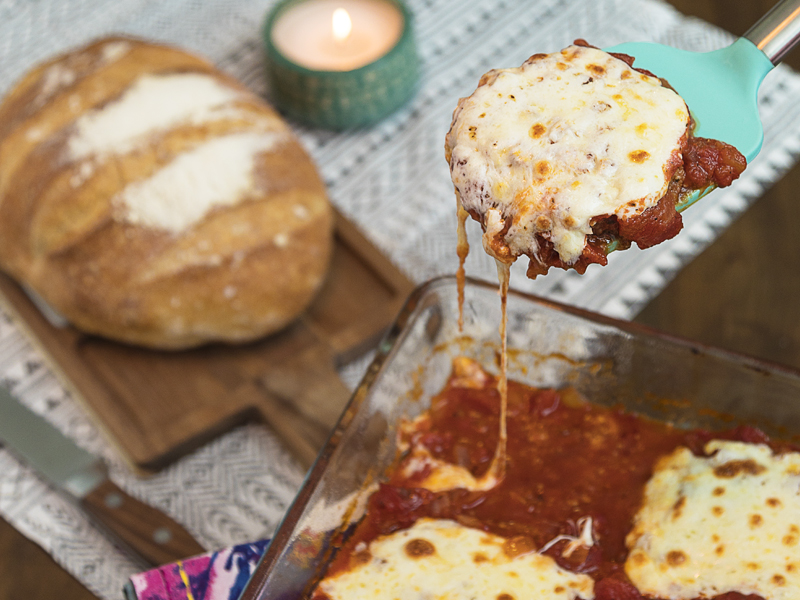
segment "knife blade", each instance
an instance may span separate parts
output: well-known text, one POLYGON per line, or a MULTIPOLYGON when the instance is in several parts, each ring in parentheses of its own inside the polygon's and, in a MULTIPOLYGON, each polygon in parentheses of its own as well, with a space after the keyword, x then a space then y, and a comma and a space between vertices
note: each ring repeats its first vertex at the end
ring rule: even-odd
POLYGON ((44 419, 24 406, 4 387, 0 385, 0 439, 17 455, 52 484, 72 498, 103 527, 151 565, 161 565, 205 552, 203 548, 188 531, 164 513, 130 496, 109 479, 106 465, 102 460, 79 447, 44 419))

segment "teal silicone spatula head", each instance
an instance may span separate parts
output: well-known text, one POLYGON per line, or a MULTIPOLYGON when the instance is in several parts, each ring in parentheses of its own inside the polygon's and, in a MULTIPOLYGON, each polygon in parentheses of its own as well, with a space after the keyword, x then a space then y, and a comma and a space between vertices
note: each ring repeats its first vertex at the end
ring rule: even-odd
MULTIPOLYGON (((695 136, 722 140, 735 147, 750 161, 759 153, 763 139, 763 130, 757 106, 757 92, 764 77, 800 39, 800 0, 782 0, 742 37, 729 47, 706 53, 696 53, 652 43, 624 43, 604 50, 628 54, 635 58, 634 66, 646 69, 667 80, 685 101, 696 123, 695 136)), ((702 196, 702 192, 696 192, 675 207, 681 212, 702 196)))
POLYGON ((707 53, 696 53, 656 44, 644 43, 625 43, 607 50, 635 56, 635 66, 646 69, 667 80, 685 101, 696 123, 695 136, 718 139, 736 147, 749 161, 759 153, 763 139, 763 131, 756 100, 759 86, 765 75, 773 68, 773 64, 758 47, 745 38, 741 38, 730 46, 707 53))

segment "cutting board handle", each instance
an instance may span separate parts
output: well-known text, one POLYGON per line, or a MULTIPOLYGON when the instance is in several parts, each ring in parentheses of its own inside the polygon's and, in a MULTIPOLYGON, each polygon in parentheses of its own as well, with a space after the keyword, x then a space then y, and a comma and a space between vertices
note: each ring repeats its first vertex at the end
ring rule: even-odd
POLYGON ((323 346, 317 345, 286 356, 282 361, 270 364, 264 372, 260 382, 265 391, 259 408, 262 418, 268 422, 290 448, 293 454, 306 469, 311 465, 337 422, 350 396, 350 391, 342 382, 335 368, 334 357, 331 351, 323 346))

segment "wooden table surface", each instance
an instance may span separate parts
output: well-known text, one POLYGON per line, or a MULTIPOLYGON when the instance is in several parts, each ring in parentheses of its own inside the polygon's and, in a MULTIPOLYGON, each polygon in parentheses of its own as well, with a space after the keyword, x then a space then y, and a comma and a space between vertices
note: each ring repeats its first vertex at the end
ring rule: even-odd
MULTIPOLYGON (((723 233, 717 241, 685 267, 667 288, 642 312, 637 321, 667 332, 794 367, 800 367, 800 227, 800 167, 796 166, 723 233)), ((92 600, 96 597, 61 568, 42 550, 0 519, 0 599, 49 600, 56 596, 62 600, 92 600)), ((677 9, 740 35, 774 4, 773 0, 669 0, 677 9)), ((800 71, 800 50, 796 50, 785 62, 800 71)))
MULTIPOLYGON (((668 287, 646 307, 636 320, 668 332, 800 369, 800 207, 800 167, 795 166, 736 221, 708 248, 683 269, 668 287)), ((774 4, 774 0, 669 0, 684 13, 694 15, 740 36, 774 4)), ((783 62, 800 71, 800 49, 795 49, 783 62)))

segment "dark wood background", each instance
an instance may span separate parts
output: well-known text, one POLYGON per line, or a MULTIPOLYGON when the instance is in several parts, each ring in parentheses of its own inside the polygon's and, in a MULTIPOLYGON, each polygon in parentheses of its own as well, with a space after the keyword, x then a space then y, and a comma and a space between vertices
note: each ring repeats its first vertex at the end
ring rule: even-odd
MULTIPOLYGON (((800 368, 800 193, 800 168, 795 166, 707 249, 682 270, 675 280, 639 315, 637 321, 675 334, 794 367, 800 368)), ((774 4, 773 0, 669 0, 684 13, 694 15, 740 35, 774 4)), ((795 49, 784 62, 800 71, 800 49, 795 49)))
MULTIPOLYGON (((800 222, 800 167, 795 167, 727 230, 717 241, 681 271, 674 281, 642 312, 637 321, 667 332, 794 367, 800 368, 800 222)), ((94 600, 94 596, 60 567, 42 550, 0 519, 0 599, 51 600, 54 596, 64 600, 94 600)), ((668 0, 685 14, 696 16, 740 35, 774 4, 773 0, 668 0)), ((800 71, 800 50, 796 50, 785 62, 800 71)))

